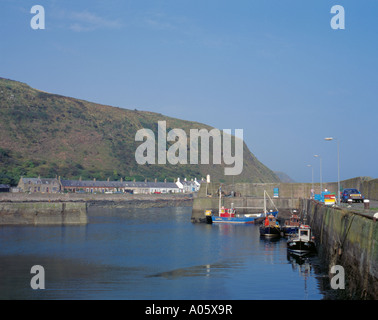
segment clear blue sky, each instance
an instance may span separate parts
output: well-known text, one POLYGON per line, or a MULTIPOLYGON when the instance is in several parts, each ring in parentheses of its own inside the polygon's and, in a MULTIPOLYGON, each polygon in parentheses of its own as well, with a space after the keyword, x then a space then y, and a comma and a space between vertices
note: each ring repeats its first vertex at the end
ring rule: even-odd
POLYGON ((56 0, 51 1, 1 0, 0 15, 0 76, 24 82, 37 89, 119 107, 158 112, 166 115, 205 123, 221 129, 244 129, 245 142, 258 159, 273 170, 285 172, 298 182, 311 182, 311 170, 306 164, 314 165, 315 182, 319 182, 319 160, 312 155, 321 154, 323 166, 323 181, 337 181, 337 143, 324 141, 324 137, 332 136, 340 139, 340 163, 342 180, 362 175, 378 178, 377 111, 378 91, 378 1, 316 0, 111 0, 56 0), (46 30, 34 30, 30 27, 31 7, 37 4, 45 6, 46 30), (345 30, 333 30, 330 25, 332 5, 344 5, 345 13, 345 30))

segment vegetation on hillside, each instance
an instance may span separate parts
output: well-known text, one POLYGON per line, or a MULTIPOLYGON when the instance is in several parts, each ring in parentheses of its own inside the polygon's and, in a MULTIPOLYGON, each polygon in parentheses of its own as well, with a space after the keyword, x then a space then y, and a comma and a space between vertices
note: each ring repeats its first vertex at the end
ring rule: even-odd
MULTIPOLYGON (((172 118, 156 113, 118 108, 44 92, 34 89, 23 83, 6 79, 0 78, 0 183, 16 184, 21 176, 38 177, 58 177, 106 180, 135 179, 139 181, 147 180, 172 181, 178 177, 185 178, 200 178, 210 174, 213 181, 232 181, 232 176, 224 176, 224 165, 159 165, 138 165, 135 160, 135 151, 141 142, 135 142, 136 131, 143 128, 151 129, 157 137, 157 122, 166 120, 168 130, 175 128, 183 128, 189 134, 189 129, 213 129, 203 124, 172 118)), ((257 160, 244 143, 244 165, 242 174, 234 177, 234 182, 268 182, 279 181, 276 175, 257 160)))

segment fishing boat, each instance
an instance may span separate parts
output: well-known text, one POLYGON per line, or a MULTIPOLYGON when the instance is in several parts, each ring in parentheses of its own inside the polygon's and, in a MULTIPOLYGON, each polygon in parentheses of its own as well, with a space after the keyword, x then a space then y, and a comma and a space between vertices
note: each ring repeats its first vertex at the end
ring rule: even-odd
POLYGON ((221 187, 219 189, 219 208, 218 215, 212 215, 212 223, 223 223, 246 224, 253 224, 257 218, 261 218, 262 214, 237 214, 235 208, 233 207, 233 203, 231 203, 231 208, 225 208, 225 207, 221 205, 222 196, 221 187))
POLYGON ((285 223, 282 228, 282 230, 285 236, 288 236, 297 234, 301 223, 299 217, 294 213, 293 213, 290 218, 289 220, 285 221, 285 223))
POLYGON ((263 215, 266 217, 260 226, 260 235, 265 237, 274 238, 280 237, 281 233, 281 228, 276 218, 277 218, 278 214, 278 210, 275 206, 274 203, 267 192, 264 189, 264 210, 263 215), (275 211, 271 210, 268 213, 266 203, 267 201, 267 197, 273 205, 275 209, 275 211))
POLYGON ((221 207, 219 210, 219 216, 212 216, 212 222, 215 223, 230 223, 253 224, 257 218, 261 217, 261 214, 256 214, 254 215, 250 214, 246 215, 242 214, 236 214, 235 208, 231 207, 232 208, 227 208, 221 207))
POLYGON ((263 222, 260 226, 260 235, 266 237, 273 238, 280 237, 281 235, 281 228, 276 218, 273 214, 268 214, 265 218, 263 222))
POLYGON ((307 225, 301 225, 298 230, 298 235, 289 239, 287 242, 287 248, 289 252, 297 255, 302 256, 311 253, 316 252, 316 246, 312 236, 311 229, 311 227, 307 225))

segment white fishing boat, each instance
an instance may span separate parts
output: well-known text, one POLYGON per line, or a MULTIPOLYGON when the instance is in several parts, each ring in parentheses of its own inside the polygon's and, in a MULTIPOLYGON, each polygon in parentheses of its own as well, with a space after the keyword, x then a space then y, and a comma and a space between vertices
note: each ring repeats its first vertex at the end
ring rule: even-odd
POLYGON ((312 236, 311 227, 307 225, 301 225, 298 230, 298 235, 292 238, 287 241, 287 248, 289 252, 300 256, 315 252, 316 252, 316 246, 314 241, 314 237, 312 236))

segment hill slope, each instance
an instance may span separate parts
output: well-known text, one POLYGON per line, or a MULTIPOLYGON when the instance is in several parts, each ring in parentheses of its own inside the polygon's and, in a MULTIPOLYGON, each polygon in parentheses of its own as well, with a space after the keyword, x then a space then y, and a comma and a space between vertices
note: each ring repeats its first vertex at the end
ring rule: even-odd
MULTIPOLYGON (((17 183, 20 176, 37 176, 50 177, 61 176, 67 178, 99 179, 103 180, 108 178, 112 180, 127 179, 148 180, 157 179, 162 182, 165 178, 171 181, 177 177, 200 178, 210 174, 213 181, 232 181, 232 176, 224 176, 223 165, 138 165, 135 160, 135 150, 142 142, 135 142, 135 134, 139 129, 146 128, 153 130, 157 137, 157 122, 165 120, 167 124, 167 131, 173 128, 184 128, 189 138, 189 129, 213 129, 207 125, 168 117, 157 113, 117 108, 44 92, 32 88, 21 82, 0 78, 0 183, 17 183)), ((244 159, 243 174, 234 177, 235 182, 270 182, 279 181, 278 177, 269 169, 257 160, 244 143, 244 159)))
POLYGON ((297 182, 290 177, 290 176, 283 172, 278 171, 274 171, 274 172, 280 180, 281 182, 286 183, 294 183, 297 182))

